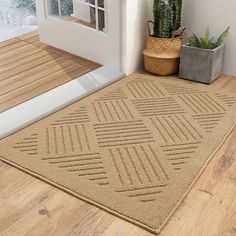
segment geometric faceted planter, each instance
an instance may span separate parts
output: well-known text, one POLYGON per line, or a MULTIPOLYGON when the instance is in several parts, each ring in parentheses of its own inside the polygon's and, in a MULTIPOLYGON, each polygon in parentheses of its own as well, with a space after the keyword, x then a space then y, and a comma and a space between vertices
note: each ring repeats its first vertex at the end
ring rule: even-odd
POLYGON ((224 50, 225 46, 222 45, 214 49, 207 49, 192 47, 185 45, 181 46, 180 59, 180 68, 179 77, 185 79, 209 84, 219 77, 222 73, 223 64, 224 50))

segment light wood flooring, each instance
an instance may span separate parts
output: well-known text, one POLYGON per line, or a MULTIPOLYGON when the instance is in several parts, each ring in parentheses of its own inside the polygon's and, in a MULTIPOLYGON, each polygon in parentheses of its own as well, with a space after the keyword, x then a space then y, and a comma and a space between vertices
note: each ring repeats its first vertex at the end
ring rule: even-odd
POLYGON ((0 43, 0 112, 8 109, 43 93, 84 74, 99 67, 99 65, 90 61, 63 51, 52 47, 40 42, 39 39, 38 31, 36 31, 22 36, 0 43))
MULTIPOLYGON (((152 234, 136 226, 67 194, 37 179, 0 161, 0 235, 3 236, 105 236, 151 236, 152 234)), ((197 182, 185 200, 161 232, 160 236, 236 236, 236 127, 224 143, 197 182)), ((209 87, 215 89, 228 88, 236 93, 236 78, 223 77, 209 87)), ((175 80, 177 78, 167 78, 175 80)))

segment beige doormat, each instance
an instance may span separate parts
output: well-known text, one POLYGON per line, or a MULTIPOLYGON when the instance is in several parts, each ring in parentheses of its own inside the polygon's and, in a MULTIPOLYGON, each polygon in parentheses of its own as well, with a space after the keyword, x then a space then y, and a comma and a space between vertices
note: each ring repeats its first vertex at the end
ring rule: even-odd
POLYGON ((236 117, 236 112, 235 108, 236 96, 226 93, 206 91, 210 87, 187 83, 183 81, 138 74, 134 74, 99 91, 9 137, 0 142, 0 155, 2 160, 19 168, 73 195, 112 213, 128 221, 136 224, 154 233, 158 233, 179 205, 203 170, 207 163, 233 128, 236 117))

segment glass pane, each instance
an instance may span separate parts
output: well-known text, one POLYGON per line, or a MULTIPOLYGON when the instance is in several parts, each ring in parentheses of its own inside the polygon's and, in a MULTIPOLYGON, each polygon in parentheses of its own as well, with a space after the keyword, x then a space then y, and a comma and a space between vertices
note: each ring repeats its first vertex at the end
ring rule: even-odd
POLYGON ((98 0, 98 7, 104 8, 104 0, 98 0))
POLYGON ((58 0, 49 0, 48 9, 49 13, 48 11, 48 14, 54 16, 59 16, 59 13, 58 0))
MULTIPOLYGON (((90 4, 95 5, 95 0, 84 0, 87 2, 90 4)), ((83 1, 83 0, 82 0, 82 1, 83 1)))
POLYGON ((88 18, 88 22, 89 20, 90 24, 92 24, 96 26, 96 9, 94 7, 90 7, 90 12, 88 17, 87 15, 88 18))
POLYGON ((73 0, 48 0, 49 2, 48 7, 49 15, 65 18, 71 17, 70 16, 72 13, 73 15, 73 0))
POLYGON ((104 31, 105 33, 105 15, 104 11, 99 9, 98 12, 98 28, 100 31, 104 31))
POLYGON ((73 13, 73 0, 61 0, 61 5, 62 17, 65 18, 70 17, 73 13))
POLYGON ((74 3, 73 8, 73 13, 69 19, 69 20, 74 22, 80 24, 96 29, 96 8, 92 6, 90 6, 88 2, 84 3, 86 2, 81 3, 81 0, 74 0, 73 3, 74 3))
POLYGON ((57 16, 58 17, 65 20, 84 25, 88 27, 96 29, 100 31, 105 32, 107 31, 106 23, 107 13, 105 12, 107 0, 48 0, 48 5, 49 15, 57 16))

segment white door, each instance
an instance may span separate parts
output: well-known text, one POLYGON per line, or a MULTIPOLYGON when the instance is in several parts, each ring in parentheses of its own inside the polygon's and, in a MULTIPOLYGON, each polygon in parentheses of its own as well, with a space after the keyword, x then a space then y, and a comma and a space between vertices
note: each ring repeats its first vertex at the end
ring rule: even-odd
POLYGON ((39 21, 39 29, 41 41, 50 45, 72 53, 79 56, 83 57, 104 65, 117 64, 121 59, 121 50, 120 46, 121 40, 121 21, 120 17, 121 11, 121 0, 36 0, 37 6, 37 10, 39 21))

